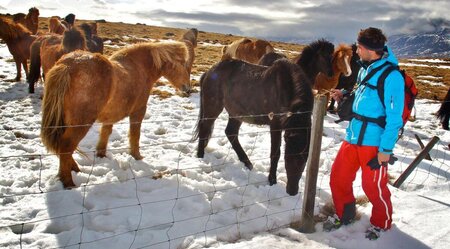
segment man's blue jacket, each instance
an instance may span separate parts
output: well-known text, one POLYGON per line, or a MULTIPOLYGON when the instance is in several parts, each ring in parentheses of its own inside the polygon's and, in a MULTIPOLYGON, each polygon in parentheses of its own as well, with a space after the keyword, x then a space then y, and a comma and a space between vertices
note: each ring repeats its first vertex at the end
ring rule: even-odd
MULTIPOLYGON (((374 146, 378 146, 380 152, 391 154, 397 140, 399 131, 403 125, 402 115, 404 106, 404 81, 403 77, 399 71, 395 70, 388 75, 385 81, 384 88, 384 107, 382 104, 378 93, 376 87, 378 79, 384 69, 376 73, 368 81, 369 84, 375 87, 371 88, 364 85, 359 85, 356 90, 355 95, 355 99, 352 108, 354 113, 371 118, 386 117, 386 124, 384 128, 375 123, 369 122, 366 129, 361 145, 374 146)), ((396 66, 398 65, 398 61, 390 49, 386 45, 384 49, 384 54, 380 59, 375 61, 368 66, 362 66, 359 72, 357 85, 364 77, 374 69, 381 66, 386 66, 385 62, 389 62, 396 66)), ((352 144, 357 144, 363 121, 354 118, 350 121, 346 131, 346 141, 352 144)))

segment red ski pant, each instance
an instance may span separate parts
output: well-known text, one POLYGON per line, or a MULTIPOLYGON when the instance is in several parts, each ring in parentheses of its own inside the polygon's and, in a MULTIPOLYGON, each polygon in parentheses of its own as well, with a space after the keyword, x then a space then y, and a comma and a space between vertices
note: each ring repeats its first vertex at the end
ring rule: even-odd
POLYGON ((362 187, 365 193, 372 205, 372 212, 370 220, 371 224, 382 229, 390 229, 392 221, 392 204, 390 198, 391 194, 387 186, 388 181, 387 170, 387 166, 383 166, 376 170, 372 170, 367 164, 371 159, 378 155, 378 147, 374 146, 358 146, 344 141, 341 146, 338 152, 335 160, 332 166, 330 181, 330 185, 334 204, 338 217, 342 219, 345 204, 355 203, 355 198, 353 192, 353 182, 355 179, 357 171, 362 168, 362 187))

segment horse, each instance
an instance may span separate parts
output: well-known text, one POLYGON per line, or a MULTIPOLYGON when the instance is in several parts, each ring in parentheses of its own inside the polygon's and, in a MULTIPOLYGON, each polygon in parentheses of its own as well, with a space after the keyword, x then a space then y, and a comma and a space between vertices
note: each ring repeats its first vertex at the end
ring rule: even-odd
POLYGON ((284 54, 275 52, 270 52, 265 54, 259 59, 260 60, 256 63, 259 65, 268 66, 272 65, 275 61, 281 59, 285 59, 287 58, 284 54))
POLYGON ((330 77, 328 77, 322 73, 319 73, 315 79, 313 89, 317 91, 318 94, 325 94, 327 98, 327 104, 330 98, 330 90, 335 88, 337 86, 339 78, 342 74, 347 77, 351 75, 352 71, 350 66, 350 62, 352 57, 352 47, 344 44, 340 44, 335 50, 333 54, 332 62, 333 70, 333 75, 330 77))
POLYGON ((50 33, 63 34, 64 32, 65 31, 70 30, 74 25, 75 19, 75 15, 71 13, 61 20, 58 16, 54 16, 50 17, 49 22, 49 31, 50 33))
POLYGON ((198 30, 195 28, 191 28, 183 34, 182 38, 179 40, 185 43, 188 49, 189 55, 190 60, 188 61, 189 67, 189 74, 191 74, 192 66, 195 59, 195 52, 194 50, 197 46, 197 42, 198 30))
POLYGON ((136 44, 119 50, 114 53, 108 58, 101 54, 78 50, 65 55, 50 70, 46 76, 42 107, 41 139, 43 143, 48 150, 57 154, 59 158, 59 176, 65 188, 75 187, 70 171, 80 172, 79 168, 72 156, 78 144, 87 133, 94 122, 102 123, 100 138, 96 147, 96 156, 105 157, 108 140, 114 124, 128 116, 130 121, 129 139, 131 156, 138 161, 142 159, 139 148, 140 129, 145 113, 150 92, 155 82, 163 76, 177 88, 188 92, 190 88, 190 77, 187 63, 189 55, 185 44, 180 42, 158 43, 149 42, 136 44))
POLYGON ((274 52, 273 46, 268 42, 264 40, 259 40, 253 41, 247 38, 243 38, 233 42, 229 45, 225 45, 222 50, 222 54, 221 61, 232 58, 236 59, 240 59, 248 62, 256 64, 263 55, 270 52, 274 52))
POLYGON ((13 21, 17 23, 19 23, 25 26, 32 34, 36 34, 38 30, 38 26, 39 22, 38 18, 39 16, 39 11, 37 8, 33 7, 31 9, 30 7, 28 14, 18 13, 13 15, 13 21))
POLYGON ((92 52, 95 52, 103 54, 104 50, 104 46, 103 39, 97 36, 97 23, 84 23, 79 26, 83 31, 84 31, 86 43, 88 50, 92 52))
POLYGON ((449 130, 450 109, 450 89, 449 89, 445 97, 445 98, 436 114, 436 115, 440 120, 441 126, 442 124, 442 129, 447 130, 449 130))
POLYGON ((71 30, 65 31, 63 35, 51 35, 43 36, 34 41, 31 47, 30 71, 27 77, 27 81, 29 86, 29 93, 34 93, 35 84, 40 77, 40 67, 42 66, 43 75, 45 75, 63 55, 76 50, 87 50, 86 41, 84 36, 80 30, 76 28, 72 28, 71 30))
MULTIPOLYGON (((358 62, 360 58, 358 54, 356 52, 357 48, 356 44, 352 44, 352 55, 350 63, 350 67, 352 72, 349 76, 340 75, 337 86, 334 88, 339 89, 345 89, 349 91, 351 91, 356 83, 359 70, 361 66, 358 62)), ((332 98, 328 107, 328 111, 333 112, 334 112, 334 108, 335 102, 332 98)))
MULTIPOLYGON (((216 64, 201 76, 200 107, 197 124, 192 140, 198 139, 197 157, 204 158, 205 149, 212 134, 214 123, 224 107, 227 110, 229 117, 225 133, 240 161, 250 170, 254 167, 238 141, 239 128, 243 122, 260 125, 269 125, 271 137, 270 171, 268 178, 270 185, 276 184, 276 174, 277 166, 280 155, 281 136, 284 129, 285 149, 285 166, 288 180, 286 190, 289 195, 296 195, 298 191, 298 185, 308 157, 311 122, 311 114, 313 106, 312 79, 304 72, 304 68, 286 59, 277 60, 269 67, 249 63, 241 60, 227 59, 216 64)), ((332 74, 331 59, 334 48, 333 44, 325 41, 318 41, 305 48, 308 52, 303 53, 307 58, 301 58, 311 64, 310 70, 332 74)))
POLYGON ((6 17, 0 17, 0 38, 4 40, 7 45, 9 50, 12 55, 16 65, 17 73, 15 81, 20 81, 21 77, 21 71, 22 65, 24 69, 26 74, 28 74, 28 68, 27 61, 30 56, 30 46, 37 36, 32 35, 30 31, 21 24, 16 23, 12 20, 6 17))

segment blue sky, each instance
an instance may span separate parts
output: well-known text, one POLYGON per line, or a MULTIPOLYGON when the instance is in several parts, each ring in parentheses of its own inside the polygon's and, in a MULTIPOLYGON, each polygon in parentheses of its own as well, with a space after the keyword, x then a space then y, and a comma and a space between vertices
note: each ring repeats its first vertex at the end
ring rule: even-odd
POLYGON ((450 27, 450 21, 448 13, 450 9, 450 1, 444 0, 418 1, 390 0, 391 1, 333 0, 301 1, 295 0, 260 1, 250 0, 198 0, 194 1, 180 0, 64 0, 45 0, 23 1, 13 0, 11 1, 0 1, 0 13, 6 13, 27 12, 28 8, 35 6, 40 9, 41 16, 57 15, 62 16, 73 13, 80 19, 104 19, 111 22, 144 23, 151 25, 184 28, 195 27, 202 31, 259 37, 274 40, 309 41, 319 38, 326 38, 336 42, 354 42, 358 30, 371 26, 383 29, 388 36, 398 34, 408 34, 434 30, 437 27, 450 27))

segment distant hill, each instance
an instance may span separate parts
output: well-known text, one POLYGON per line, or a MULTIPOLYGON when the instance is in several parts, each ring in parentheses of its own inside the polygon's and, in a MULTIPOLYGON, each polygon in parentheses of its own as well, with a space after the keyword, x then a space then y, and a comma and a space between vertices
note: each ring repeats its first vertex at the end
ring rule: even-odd
POLYGON ((395 53, 397 57, 402 58, 416 58, 423 57, 442 58, 446 58, 450 57, 450 28, 443 28, 439 30, 432 32, 420 33, 412 35, 395 35, 388 38, 388 44, 395 53))

